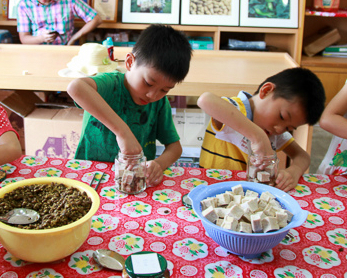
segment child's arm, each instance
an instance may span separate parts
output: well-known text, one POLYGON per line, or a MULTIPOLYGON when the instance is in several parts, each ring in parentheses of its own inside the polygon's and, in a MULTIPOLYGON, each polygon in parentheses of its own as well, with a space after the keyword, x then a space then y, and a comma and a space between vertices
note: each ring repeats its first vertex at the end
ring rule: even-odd
POLYGON ((303 149, 294 141, 290 145, 285 148, 284 151, 291 159, 291 164, 288 168, 279 171, 276 181, 276 187, 286 192, 296 187, 300 178, 308 168, 310 164, 310 157, 308 153, 303 149))
POLYGON ((347 83, 329 103, 324 110, 319 123, 321 128, 339 137, 343 138, 347 138, 347 119, 344 118, 344 115, 347 111, 347 83))
POLYGON ((0 165, 11 162, 16 159, 20 157, 22 154, 22 149, 16 134, 12 131, 7 131, 0 136, 0 165))
POLYGON ((147 162, 147 166, 146 175, 148 185, 154 186, 158 185, 161 181, 163 177, 163 171, 170 166, 176 161, 178 160, 182 153, 182 148, 179 140, 175 142, 170 144, 165 145, 165 148, 163 153, 157 158, 153 160, 147 162))
POLYGON ((100 121, 116 135, 118 144, 122 153, 128 155, 141 153, 142 148, 138 141, 128 126, 115 112, 106 102, 97 91, 97 86, 94 80, 90 78, 81 78, 73 80, 68 86, 67 92, 76 102, 79 105, 100 121))
POLYGON ((199 107, 205 111, 209 115, 213 118, 216 124, 220 128, 224 124, 232 128, 240 133, 250 140, 253 153, 260 155, 273 155, 273 150, 270 143, 269 139, 265 132, 257 125, 255 124, 242 114, 235 106, 231 104, 219 97, 211 93, 207 92, 202 94, 199 98, 197 103, 199 107))

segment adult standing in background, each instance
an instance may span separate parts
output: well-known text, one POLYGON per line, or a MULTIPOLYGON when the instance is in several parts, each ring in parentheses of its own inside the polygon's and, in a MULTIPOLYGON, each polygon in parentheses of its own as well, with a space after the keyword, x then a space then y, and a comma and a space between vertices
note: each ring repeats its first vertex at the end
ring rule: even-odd
POLYGON ((102 20, 98 13, 82 0, 21 0, 18 5, 17 22, 17 29, 21 43, 24 44, 39 44, 72 45, 80 38, 93 30, 102 23, 102 20), (82 28, 75 33, 74 32, 74 20, 77 15, 79 17, 87 23, 82 28))

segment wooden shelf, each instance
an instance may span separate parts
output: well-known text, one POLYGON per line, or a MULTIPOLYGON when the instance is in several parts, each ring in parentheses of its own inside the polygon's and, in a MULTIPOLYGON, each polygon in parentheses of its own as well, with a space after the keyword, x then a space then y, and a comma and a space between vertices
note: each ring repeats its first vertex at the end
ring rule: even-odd
POLYGON ((17 26, 17 21, 15 20, 9 20, 1 14, 0 17, 0 26, 17 26))
MULTIPOLYGON (((328 57, 320 55, 309 57, 303 55, 301 59, 301 66, 312 70, 321 80, 325 89, 327 99, 326 104, 334 97, 343 86, 347 78, 347 59, 335 57, 328 57)), ((326 27, 337 28, 342 39, 337 44, 347 44, 347 28, 345 27, 347 22, 347 0, 340 0, 339 10, 335 12, 329 12, 315 11, 313 8, 314 0, 306 0, 306 7, 305 11, 303 37, 305 38, 315 34, 321 29, 326 27)))
MULTIPOLYGON (((298 28, 273 28, 255 27, 225 26, 213 26, 191 25, 170 25, 174 28, 182 31, 193 32, 235 32, 258 33, 263 33, 294 34, 298 33, 298 28)), ((149 24, 135 24, 131 23, 111 22, 104 22, 98 26, 98 29, 111 29, 134 30, 143 30, 149 26, 149 24)), ((9 20, 1 15, 0 16, 0 26, 17 26, 17 20, 9 20)), ((78 20, 74 22, 76 27, 80 27, 84 25, 83 21, 78 20)))
POLYGON ((347 10, 339 10, 335 12, 330 12, 318 11, 307 9, 305 13, 306 16, 312 16, 329 17, 347 17, 347 10))
POLYGON ((307 67, 327 67, 336 68, 347 69, 347 58, 328 57, 324 57, 319 55, 311 57, 305 56, 303 54, 301 61, 301 65, 307 67))
MULTIPOLYGON (((286 52, 293 57, 296 62, 300 63, 301 54, 302 32, 302 24, 300 19, 299 28, 267 28, 261 27, 219 26, 182 25, 170 25, 175 29, 180 30, 191 36, 208 36, 213 38, 214 44, 214 50, 220 50, 223 45, 227 44, 228 39, 231 38, 242 40, 252 40, 257 41, 261 40, 266 42, 266 44, 276 51, 281 51, 286 52)), ((136 24, 116 22, 104 22, 98 26, 98 29, 108 29, 136 31, 140 31, 143 30, 149 26, 149 24, 136 24)), ((17 24, 16 20, 9 20, 0 15, 0 26, 14 28, 17 24)), ((75 20, 75 26, 79 27, 83 26, 84 22, 80 20, 75 20)), ((304 8, 300 7, 299 12, 303 14, 304 8)))

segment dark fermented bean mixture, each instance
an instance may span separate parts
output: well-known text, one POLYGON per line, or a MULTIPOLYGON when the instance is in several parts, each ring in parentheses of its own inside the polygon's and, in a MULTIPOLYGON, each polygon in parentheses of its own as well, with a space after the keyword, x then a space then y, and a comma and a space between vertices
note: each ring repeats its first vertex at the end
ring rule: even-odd
POLYGON ((8 193, 2 198, 0 198, 0 216, 15 208, 28 208, 38 211, 40 215, 39 221, 26 225, 10 225, 25 229, 46 229, 60 227, 71 223, 83 217, 91 209, 92 202, 86 193, 72 187, 67 187, 66 185, 57 183, 53 183, 49 184, 37 184, 20 187, 8 193))

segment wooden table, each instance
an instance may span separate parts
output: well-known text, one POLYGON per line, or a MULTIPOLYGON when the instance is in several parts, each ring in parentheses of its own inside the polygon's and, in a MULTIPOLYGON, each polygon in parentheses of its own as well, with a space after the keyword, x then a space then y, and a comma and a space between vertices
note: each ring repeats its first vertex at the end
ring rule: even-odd
POLYGON ((114 172, 111 163, 53 158, 41 158, 23 155, 20 159, 0 167, 7 172, 7 178, 0 184, 0 188, 19 180, 37 177, 51 176, 72 178, 89 184, 94 173, 98 173, 93 186, 100 180, 101 174, 105 172, 97 191, 101 201, 100 208, 92 219, 92 227, 87 240, 77 251, 59 262, 40 264, 31 264, 13 256, 0 245, 0 277, 57 277, 84 277, 121 277, 120 272, 100 268, 92 258, 93 251, 102 248, 110 249, 118 252, 125 258, 138 251, 154 251, 164 256, 167 260, 171 278, 188 278, 245 277, 258 278, 262 277, 275 278, 293 277, 308 278, 340 278, 347 277, 346 259, 347 251, 346 207, 347 189, 347 177, 307 174, 302 176, 297 187, 289 193, 298 202, 301 207, 309 212, 306 222, 301 226, 290 230, 288 236, 278 245, 266 252, 259 259, 246 259, 229 253, 207 236, 201 222, 193 210, 185 207, 182 203, 181 198, 201 183, 206 185, 226 181, 241 181, 246 179, 246 173, 242 171, 232 171, 208 169, 169 167, 164 173, 164 178, 161 184, 135 196, 119 193, 114 186, 114 172))
MULTIPOLYGON (((177 85, 174 89, 170 91, 169 95, 197 96, 206 91, 212 92, 222 96, 236 95, 241 89, 252 93, 256 90, 260 83, 270 76, 284 69, 299 66, 287 53, 260 52, 200 50, 194 50, 189 73, 183 83, 177 85)), ((78 53, 80 46, 23 45, 19 44, 0 44, 0 89, 27 90, 60 91, 66 91, 67 86, 72 79, 58 76, 58 71, 67 67, 67 63, 78 53), (24 70, 28 71, 28 75, 23 75, 24 70)), ((116 47, 114 51, 115 58, 124 59, 127 52, 131 52, 131 48, 123 47, 116 47)), ((120 62, 120 66, 125 65, 120 62)))

